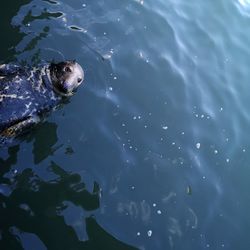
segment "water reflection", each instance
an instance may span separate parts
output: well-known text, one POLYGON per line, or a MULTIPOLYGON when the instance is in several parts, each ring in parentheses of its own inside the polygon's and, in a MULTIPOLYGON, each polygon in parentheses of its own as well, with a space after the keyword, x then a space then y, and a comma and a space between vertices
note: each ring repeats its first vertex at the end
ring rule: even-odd
MULTIPOLYGON (((66 171, 55 162, 51 162, 46 171, 51 174, 52 178, 45 180, 36 173, 35 169, 31 168, 25 168, 20 172, 15 170, 21 145, 14 145, 6 149, 9 156, 0 158, 0 235, 0 249, 89 249, 102 249, 104 244, 110 249, 136 249, 119 241, 100 227, 92 213, 100 207, 100 189, 98 183, 94 182, 92 192, 88 191, 80 175, 72 172, 66 171), (80 208, 80 214, 77 218, 77 223, 84 235, 79 235, 79 231, 72 219, 67 220, 67 213, 71 218, 75 211, 74 207, 80 208)), ((37 127, 29 136, 25 136, 27 143, 31 143, 33 149, 34 163, 38 164, 56 151, 59 146, 55 146, 58 140, 57 133, 57 124, 49 122, 44 122, 37 127), (44 135, 46 130, 46 144, 44 135)))
MULTIPOLYGON (((11 61, 17 60, 24 63, 38 64, 41 60, 41 50, 38 46, 38 43, 42 40, 47 37, 50 31, 52 22, 47 22, 52 19, 57 19, 62 17, 63 13, 59 11, 51 11, 52 7, 55 3, 51 1, 47 1, 39 2, 39 6, 35 1, 27 0, 18 1, 4 2, 1 8, 0 15, 3 21, 1 27, 2 34, 6 34, 2 40, 0 50, 1 54, 0 61, 4 63, 11 61)), ((60 52, 51 50, 51 48, 48 48, 48 53, 50 54, 47 59, 50 60, 56 57, 61 60, 62 60, 60 52)))
POLYGON ((33 142, 33 149, 34 163, 37 164, 46 159, 49 155, 53 155, 53 153, 61 146, 54 147, 58 140, 57 133, 57 126, 55 123, 45 122, 41 124, 38 127, 30 137, 30 139, 35 142, 33 142), (46 136, 43 135, 47 134, 46 135, 46 136))
POLYGON ((4 174, 8 172, 15 163, 16 165, 17 159, 17 154, 19 150, 19 145, 14 145, 16 146, 9 147, 8 150, 8 157, 5 159, 0 158, 0 185, 5 184, 10 184, 9 179, 4 177, 4 174))
MULTIPOLYGON (((41 177, 37 175, 33 169, 29 168, 24 169, 21 173, 10 173, 11 166, 16 163, 19 146, 14 146, 8 149, 9 157, 5 160, 1 159, 0 208, 0 249, 24 249, 23 245, 28 237, 32 235, 32 240, 29 244, 29 249, 37 249, 38 246, 44 246, 48 249, 102 249, 103 243, 110 249, 134 249, 117 240, 100 227, 93 216, 85 216, 86 231, 88 240, 84 241, 80 240, 73 225, 67 225, 64 215, 65 210, 69 209, 72 213, 70 206, 72 204, 79 207, 85 211, 93 211, 99 208, 100 204, 99 196, 100 190, 98 183, 94 183, 92 192, 88 191, 79 174, 68 172, 52 161, 47 171, 52 173, 55 177, 48 181, 44 181, 41 177)), ((84 220, 81 222, 83 228, 84 220)))
POLYGON ((16 44, 17 44, 22 40, 25 35, 25 34, 19 32, 19 27, 13 27, 12 23, 11 23, 13 16, 15 16, 21 6, 30 2, 30 0, 21 0, 17 1, 4 1, 1 6, 0 11, 1 20, 3 20, 1 26, 1 31, 4 36, 2 39, 0 49, 0 56, 1 54, 0 60, 6 60, 6 58, 9 58, 9 60, 12 60, 16 44), (12 54, 12 56, 9 55, 12 54))

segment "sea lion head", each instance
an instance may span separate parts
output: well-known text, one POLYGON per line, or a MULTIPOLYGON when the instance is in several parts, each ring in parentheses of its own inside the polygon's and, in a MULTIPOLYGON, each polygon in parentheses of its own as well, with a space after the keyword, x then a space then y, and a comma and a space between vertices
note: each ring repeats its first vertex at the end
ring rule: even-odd
POLYGON ((69 96, 73 94, 79 85, 83 82, 84 78, 84 72, 82 68, 77 62, 73 61, 63 61, 65 62, 55 63, 51 63, 50 68, 50 76, 54 90, 58 93, 64 96, 69 96))

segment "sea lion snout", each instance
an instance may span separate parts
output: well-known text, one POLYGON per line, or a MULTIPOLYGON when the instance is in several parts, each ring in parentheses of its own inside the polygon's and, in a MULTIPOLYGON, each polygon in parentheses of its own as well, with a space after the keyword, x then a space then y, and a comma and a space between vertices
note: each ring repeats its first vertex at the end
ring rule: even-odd
POLYGON ((83 81, 84 79, 84 72, 82 68, 77 62, 73 61, 64 61, 66 62, 62 62, 55 64, 51 64, 50 71, 51 78, 53 86, 57 92, 58 92, 63 95, 71 95, 83 81))

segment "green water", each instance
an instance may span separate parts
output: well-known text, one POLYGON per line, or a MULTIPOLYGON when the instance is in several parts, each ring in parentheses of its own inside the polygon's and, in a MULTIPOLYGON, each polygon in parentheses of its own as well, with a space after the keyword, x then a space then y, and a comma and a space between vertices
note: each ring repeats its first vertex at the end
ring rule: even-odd
POLYGON ((159 249, 192 250, 211 249, 248 250, 250 246, 250 217, 248 213, 250 209, 250 138, 250 116, 248 110, 250 103, 250 46, 250 0, 189 1, 179 0, 95 0, 59 1, 49 0, 3 1, 0 11, 0 28, 1 32, 0 63, 15 61, 24 64, 34 65, 42 61, 76 59, 85 70, 85 82, 67 104, 54 112, 43 122, 28 134, 19 139, 13 146, 0 148, 0 250, 23 249, 27 250, 142 249, 159 249))

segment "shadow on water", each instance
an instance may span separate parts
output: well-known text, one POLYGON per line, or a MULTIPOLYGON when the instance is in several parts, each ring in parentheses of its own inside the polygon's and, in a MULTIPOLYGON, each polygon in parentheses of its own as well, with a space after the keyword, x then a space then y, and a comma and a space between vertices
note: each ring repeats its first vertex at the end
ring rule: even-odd
MULTIPOLYGON (((7 148, 7 157, 0 159, 0 248, 4 250, 11 249, 13 250, 18 249, 57 249, 74 250, 103 249, 103 246, 108 249, 128 249, 136 249, 118 240, 108 233, 100 226, 99 226, 92 213, 100 207, 100 188, 97 182, 94 183, 92 192, 87 191, 85 183, 81 179, 80 175, 65 170, 53 161, 49 165, 46 171, 53 175, 52 179, 46 181, 35 173, 35 169, 31 168, 26 168, 21 172, 16 172, 12 169, 18 163, 18 154, 20 150, 20 144, 7 148), (79 219, 82 229, 85 225, 86 235, 87 240, 83 241, 79 237, 73 226, 69 225, 63 213, 68 209, 70 214, 75 213, 71 209, 69 204, 76 206, 88 213, 83 220, 79 219)), ((45 159, 56 150, 55 146, 57 142, 57 125, 49 122, 44 122, 28 136, 27 141, 33 144, 34 163, 38 163, 45 159), (46 143, 44 143, 44 130, 47 130, 46 143)))
POLYGON ((4 160, 0 159, 1 168, 0 177, 0 242, 0 249, 24 249, 22 239, 22 235, 26 233, 34 235, 38 238, 35 243, 29 240, 29 249, 40 249, 41 244, 48 249, 103 249, 104 244, 107 249, 135 249, 119 241, 100 227, 93 216, 89 216, 85 217, 86 231, 89 240, 83 241, 79 240, 77 234, 72 226, 67 225, 63 213, 69 206, 64 202, 69 202, 81 208, 85 211, 93 211, 99 208, 100 204, 100 189, 98 184, 94 183, 92 192, 87 191, 85 185, 82 181, 80 175, 63 170, 60 166, 52 161, 47 169, 57 177, 49 181, 45 181, 35 173, 33 169, 29 168, 24 169, 21 173, 14 174, 10 174, 12 165, 16 164, 19 146, 13 146, 8 149, 8 158, 4 160))
POLYGON ((1 29, 2 37, 0 49, 0 56, 1 54, 0 60, 5 60, 6 58, 13 59, 8 57, 14 53, 15 47, 23 38, 25 34, 20 32, 19 27, 13 27, 12 23, 12 19, 17 13, 21 6, 30 2, 32 1, 28 0, 20 0, 18 1, 4 1, 1 5, 0 11, 1 29))
POLYGON ((0 49, 0 62, 4 63, 17 60, 23 63, 27 63, 36 64, 41 62, 40 54, 40 50, 37 46, 38 42, 43 39, 47 36, 50 30, 48 23, 43 25, 38 29, 34 31, 29 29, 31 25, 30 23, 37 20, 43 20, 45 21, 53 18, 55 19, 64 15, 60 12, 50 12, 46 6, 45 1, 42 1, 39 8, 40 14, 36 15, 32 15, 32 8, 37 5, 29 6, 27 5, 33 2, 30 0, 21 0, 17 1, 3 1, 0 11, 0 15, 2 38, 0 49), (24 53, 28 53, 28 55, 23 57, 24 53))
POLYGON ((57 124, 49 122, 44 122, 37 127, 30 136, 25 138, 28 141, 34 141, 33 145, 33 149, 34 163, 37 164, 46 159, 49 155, 53 155, 53 153, 61 146, 54 147, 58 140, 57 133, 57 124), (46 135, 46 136, 43 135, 47 134, 46 135))

